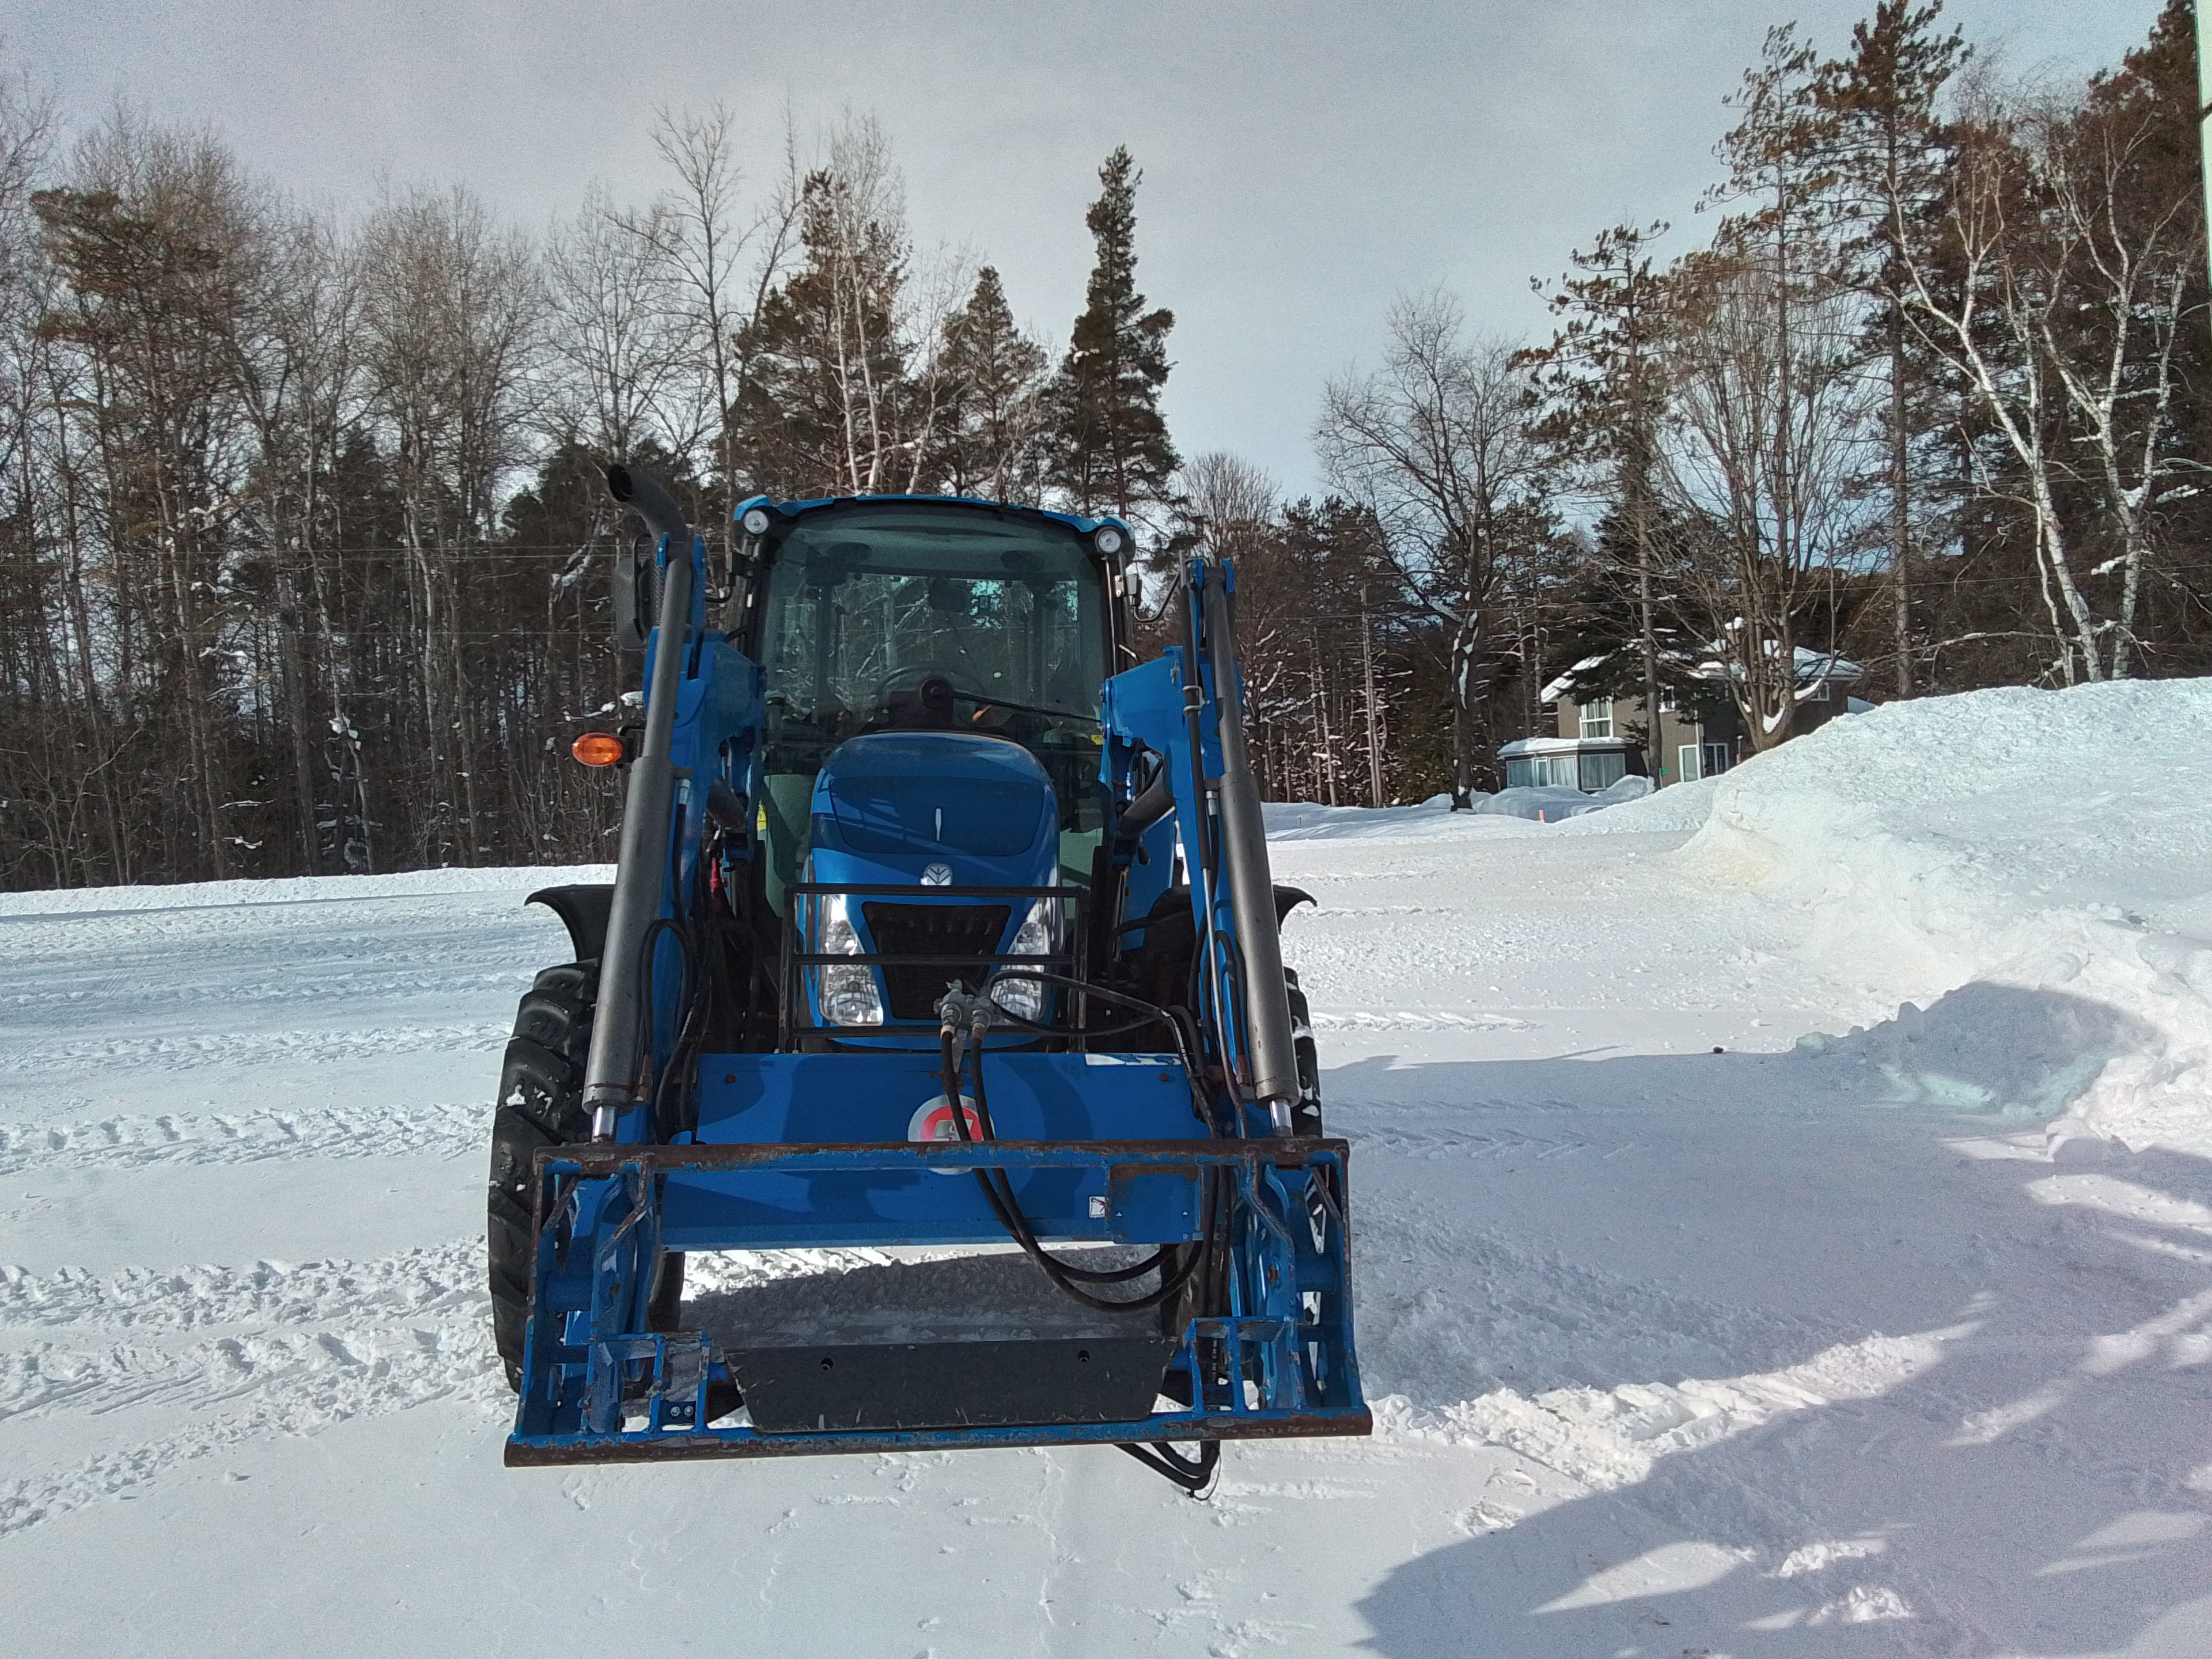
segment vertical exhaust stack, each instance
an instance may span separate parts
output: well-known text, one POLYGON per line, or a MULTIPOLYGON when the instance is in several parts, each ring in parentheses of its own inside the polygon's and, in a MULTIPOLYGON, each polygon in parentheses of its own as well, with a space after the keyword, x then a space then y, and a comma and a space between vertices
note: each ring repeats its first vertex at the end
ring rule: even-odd
POLYGON ((594 1140, 611 1140, 619 1114, 642 1097, 650 1079, 643 1076, 639 1025, 641 980, 650 965, 641 960, 645 935, 659 913, 667 873, 673 779, 671 752, 680 674, 692 603, 692 534, 682 514, 663 488, 648 475, 617 465, 606 471, 610 493, 668 544, 655 649, 647 697, 645 729, 639 753, 631 763, 584 1092, 594 1140))
POLYGON ((1254 1093, 1267 1106, 1275 1133, 1289 1135, 1299 1090, 1295 1044, 1279 946, 1279 930, 1260 799, 1247 749, 1236 659, 1221 564, 1209 559, 1204 595, 1204 615, 1211 660, 1222 763, 1220 801, 1230 900, 1244 969, 1244 1004, 1254 1093))

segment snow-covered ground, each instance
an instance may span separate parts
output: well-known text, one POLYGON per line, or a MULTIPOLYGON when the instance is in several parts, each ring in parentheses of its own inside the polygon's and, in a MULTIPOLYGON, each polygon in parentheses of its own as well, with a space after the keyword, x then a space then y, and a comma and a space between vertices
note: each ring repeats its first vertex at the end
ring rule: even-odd
MULTIPOLYGON (((1896 1654, 2199 1656, 2212 1652, 2212 684, 1983 693, 1855 716, 1727 775, 1559 824, 1438 811, 1271 808, 1279 878, 1315 893, 1285 937, 1316 1008, 1331 1128, 1352 1139, 1359 1340, 1381 1428, 1372 1441, 1231 1446, 1214 1499, 1194 1504, 1110 1449, 507 1473, 499 1462, 508 1405, 488 1347, 480 1237, 486 1108, 514 1000, 534 968, 563 954, 558 925, 518 902, 544 871, 0 896, 0 1652, 578 1655, 623 1649, 769 1656, 1362 1654, 1590 1659, 1896 1654)), ((720 1262, 711 1285, 838 1274, 844 1292, 912 1272, 865 1252, 720 1262)))

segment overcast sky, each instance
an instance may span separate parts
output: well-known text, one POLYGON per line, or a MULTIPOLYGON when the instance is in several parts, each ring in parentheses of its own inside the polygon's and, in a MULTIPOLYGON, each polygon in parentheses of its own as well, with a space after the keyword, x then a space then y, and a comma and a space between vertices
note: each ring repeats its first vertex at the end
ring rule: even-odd
MULTIPOLYGON (((297 194, 352 210, 374 200, 381 180, 465 183, 529 227, 573 213, 588 179, 641 199, 660 182, 648 136, 653 105, 735 104, 756 180, 773 173, 786 109, 811 133, 848 108, 879 117, 904 168, 916 241, 959 246, 1000 268, 1018 315, 1062 349, 1092 256, 1081 217, 1105 152, 1127 143, 1145 171, 1139 202, 1139 285, 1177 315, 1167 409, 1184 453, 1224 447, 1262 464, 1293 492, 1317 488, 1308 434, 1323 380, 1374 354, 1392 295, 1441 284, 1459 295, 1477 326, 1522 337, 1545 327, 1528 278, 1558 274, 1571 248, 1620 219, 1673 219, 1676 248, 1703 233, 1688 210, 1715 171, 1711 146, 1729 123, 1720 100, 1757 55, 1765 27, 1792 15, 1822 51, 1839 51, 1871 0, 1391 0, 1389 3, 832 3, 575 4, 572 0, 161 0, 158 4, 10 0, 0 39, 83 120, 122 94, 167 121, 213 123, 251 166, 297 194)), ((2148 33, 2158 0, 1952 0, 1946 16, 2018 66, 2072 75, 2111 64, 2148 33)))

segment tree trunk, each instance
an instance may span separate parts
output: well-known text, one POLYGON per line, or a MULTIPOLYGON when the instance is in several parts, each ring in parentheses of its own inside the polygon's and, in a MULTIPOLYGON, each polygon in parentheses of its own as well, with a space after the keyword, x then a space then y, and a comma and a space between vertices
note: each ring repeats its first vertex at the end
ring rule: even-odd
POLYGON ((1888 319, 1888 343, 1890 360, 1889 467, 1891 494, 1891 545, 1894 650, 1896 653, 1896 696, 1902 701, 1914 693, 1911 640, 1909 461, 1905 382, 1905 324, 1900 307, 1893 301, 1888 319))

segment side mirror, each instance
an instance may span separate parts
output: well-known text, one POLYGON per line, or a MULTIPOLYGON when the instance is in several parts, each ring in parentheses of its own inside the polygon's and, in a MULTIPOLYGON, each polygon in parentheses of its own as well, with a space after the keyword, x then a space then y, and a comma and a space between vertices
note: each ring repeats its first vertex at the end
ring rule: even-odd
POLYGON ((642 652, 659 614, 659 574, 650 551, 640 553, 621 549, 616 555, 612 588, 614 641, 618 649, 627 653, 642 652))

